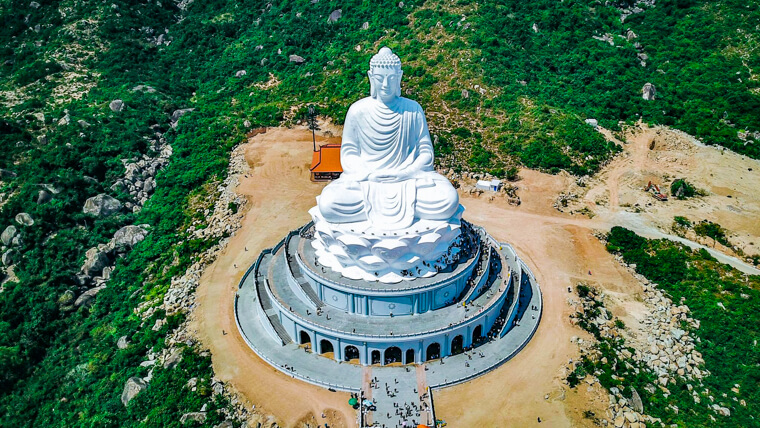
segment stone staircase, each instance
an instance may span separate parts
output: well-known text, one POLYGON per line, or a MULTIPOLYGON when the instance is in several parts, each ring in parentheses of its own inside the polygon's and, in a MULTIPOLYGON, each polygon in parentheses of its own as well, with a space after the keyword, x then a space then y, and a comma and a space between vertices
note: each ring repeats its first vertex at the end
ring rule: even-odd
POLYGON ((276 311, 273 307, 269 296, 265 290, 263 290, 263 286, 265 286, 259 278, 256 278, 255 284, 258 298, 265 313, 268 319, 283 345, 293 342, 292 339, 280 321, 276 311))
POLYGON ((316 308, 320 308, 324 306, 324 304, 310 284, 306 280, 302 274, 300 268, 295 259, 296 256, 289 251, 289 242, 285 249, 285 256, 289 269, 299 286, 316 308))

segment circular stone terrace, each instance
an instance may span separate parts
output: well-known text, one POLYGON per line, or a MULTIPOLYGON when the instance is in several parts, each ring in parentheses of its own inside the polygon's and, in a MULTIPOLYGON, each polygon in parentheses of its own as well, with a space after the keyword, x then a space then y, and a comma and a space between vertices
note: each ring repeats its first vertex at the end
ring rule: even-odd
MULTIPOLYGON (((293 377, 324 387, 355 392, 362 390, 362 370, 368 365, 382 373, 409 373, 408 362, 423 366, 427 386, 438 388, 463 382, 488 372, 507 361, 523 348, 537 328, 542 312, 541 294, 533 274, 510 245, 497 243, 480 228, 475 228, 484 242, 479 251, 448 272, 442 273, 442 279, 424 278, 424 286, 408 280, 401 284, 386 284, 379 287, 400 287, 399 292, 435 287, 444 288, 450 285, 443 277, 454 277, 467 266, 473 266, 466 288, 454 299, 456 303, 405 316, 369 316, 325 305, 305 277, 300 264, 294 262, 307 246, 301 234, 306 227, 292 232, 274 247, 263 252, 242 278, 235 300, 236 321, 241 334, 254 352, 277 369, 293 377)), ((320 279, 350 284, 351 280, 324 276, 320 279)), ((363 287, 365 293, 373 287, 363 287)))

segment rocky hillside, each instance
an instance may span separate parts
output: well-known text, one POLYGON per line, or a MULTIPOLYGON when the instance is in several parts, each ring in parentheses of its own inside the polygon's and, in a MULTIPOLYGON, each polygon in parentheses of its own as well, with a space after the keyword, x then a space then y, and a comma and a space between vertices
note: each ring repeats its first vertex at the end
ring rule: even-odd
POLYGON ((683 0, 609 3, 572 1, 392 2, 293 1, 289 2, 181 1, 150 2, 61 0, 0 1, 0 113, 0 226, 3 264, 0 307, 0 423, 9 426, 160 426, 237 423, 236 412, 209 368, 209 355, 182 333, 188 293, 192 294, 194 273, 231 231, 214 225, 237 210, 238 203, 223 192, 231 150, 257 127, 300 122, 308 104, 317 105, 321 115, 340 124, 350 103, 368 92, 365 72, 369 58, 382 44, 393 48, 405 62, 404 93, 426 107, 441 168, 514 177, 517 165, 579 175, 592 174, 618 150, 593 128, 640 120, 667 124, 752 157, 760 157, 760 54, 757 49, 760 8, 752 2, 683 0))

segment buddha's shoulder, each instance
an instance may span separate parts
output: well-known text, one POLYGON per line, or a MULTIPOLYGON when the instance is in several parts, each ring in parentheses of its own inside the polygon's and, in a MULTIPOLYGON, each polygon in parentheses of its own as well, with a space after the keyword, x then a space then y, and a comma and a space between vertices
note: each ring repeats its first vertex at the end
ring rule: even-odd
POLYGON ((401 97, 399 97, 399 101, 403 103, 404 107, 404 110, 406 110, 418 112, 423 112, 421 105, 417 102, 413 100, 407 98, 401 97))
MULTIPOLYGON (((349 108, 349 113, 358 113, 370 110, 374 110, 378 108, 378 101, 371 97, 365 97, 353 103, 349 108)), ((397 103, 401 110, 406 111, 423 112, 423 110, 419 103, 413 100, 399 96, 397 103)))

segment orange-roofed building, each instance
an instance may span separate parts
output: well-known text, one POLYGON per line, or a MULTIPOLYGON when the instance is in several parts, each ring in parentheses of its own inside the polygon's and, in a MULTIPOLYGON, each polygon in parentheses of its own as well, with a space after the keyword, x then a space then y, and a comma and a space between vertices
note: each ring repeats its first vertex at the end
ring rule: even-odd
POLYGON ((340 154, 341 144, 327 144, 319 147, 317 151, 313 152, 312 162, 310 168, 312 181, 327 181, 339 178, 343 171, 340 159, 340 154))

